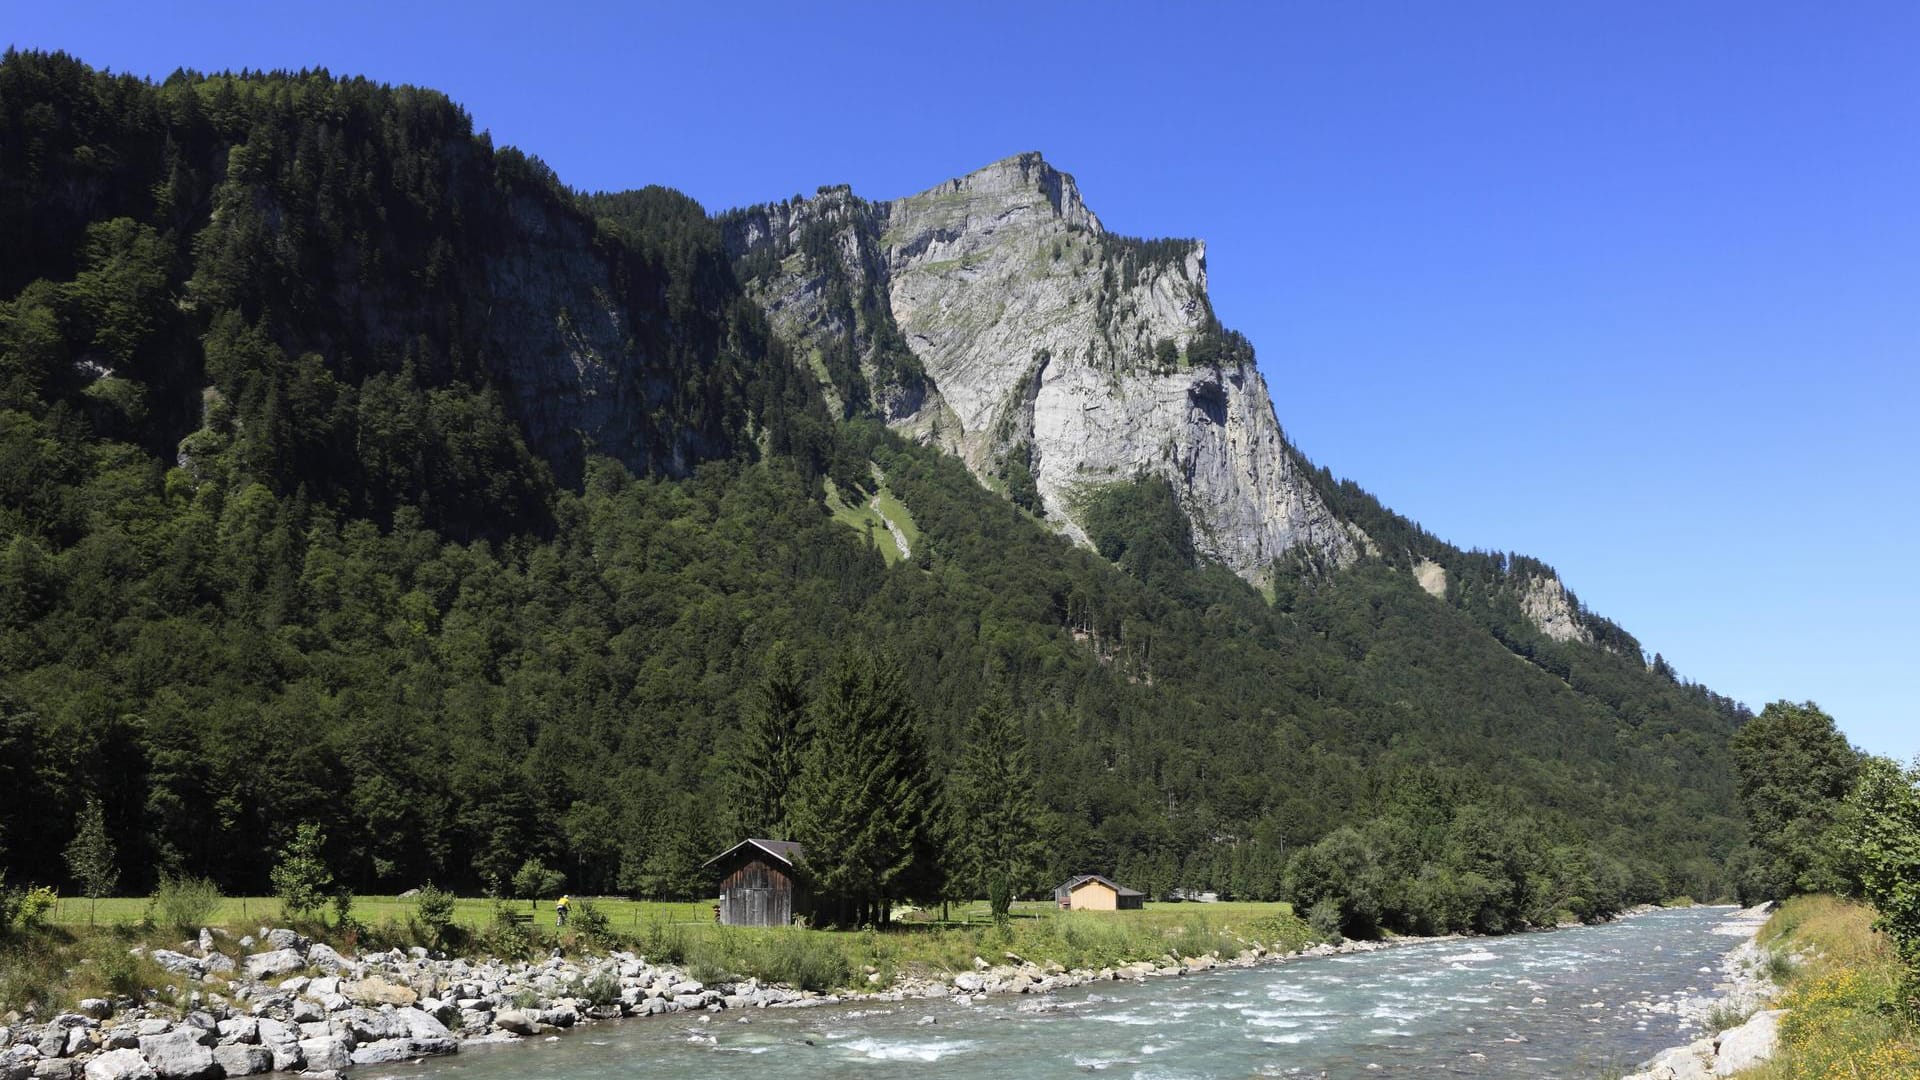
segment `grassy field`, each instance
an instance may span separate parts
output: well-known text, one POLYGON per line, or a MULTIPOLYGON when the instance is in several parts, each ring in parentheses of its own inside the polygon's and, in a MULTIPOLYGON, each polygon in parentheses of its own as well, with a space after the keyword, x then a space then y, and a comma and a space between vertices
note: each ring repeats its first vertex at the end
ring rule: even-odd
POLYGON ((1875 912, 1865 904, 1829 896, 1806 896, 1786 901, 1765 926, 1759 939, 1777 955, 1776 976, 1783 979, 1788 991, 1777 1005, 1793 1010, 1782 1022, 1780 1047, 1773 1061, 1738 1075, 1748 1080, 1890 1080, 1920 1076, 1920 1026, 1900 1009, 1897 992, 1901 969, 1889 940, 1871 928, 1875 912), (1796 954, 1805 958, 1797 964, 1785 959, 1796 954))
POLYGON ((864 502, 850 503, 843 499, 839 490, 829 478, 827 485, 827 505, 834 519, 864 536, 869 536, 889 566, 899 562, 903 556, 879 513, 864 502))
MULTIPOLYGON (((608 917, 615 930, 636 929, 648 922, 695 923, 712 922, 712 902, 678 902, 636 901, 623 898, 595 898, 591 902, 608 917)), ((139 925, 147 915, 148 901, 145 897, 102 898, 90 917, 90 902, 83 898, 62 898, 53 914, 52 923, 70 927, 139 925)), ((282 903, 276 898, 264 897, 224 898, 208 924, 239 930, 272 924, 279 918, 282 903)), ((388 922, 404 922, 415 911, 411 901, 392 896, 355 896, 351 915, 358 921, 375 926, 388 922)), ((474 931, 493 922, 494 901, 483 898, 462 898, 456 901, 455 924, 474 931)), ((513 910, 534 913, 536 923, 551 927, 555 915, 551 899, 533 905, 526 901, 508 902, 513 910)))

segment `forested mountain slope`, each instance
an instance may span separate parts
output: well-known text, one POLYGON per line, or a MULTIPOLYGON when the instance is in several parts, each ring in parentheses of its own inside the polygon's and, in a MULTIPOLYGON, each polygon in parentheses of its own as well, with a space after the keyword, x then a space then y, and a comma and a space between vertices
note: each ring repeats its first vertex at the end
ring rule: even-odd
POLYGON ((98 74, 66 56, 8 53, 0 73, 0 552, 0 854, 10 881, 55 879, 83 801, 100 797, 131 888, 180 871, 255 891, 296 823, 321 822, 344 880, 359 889, 496 885, 530 855, 563 866, 576 889, 702 890, 698 868, 743 822, 726 771, 777 642, 812 673, 851 648, 901 672, 938 773, 982 700, 1003 691, 1032 747, 1047 859, 1025 886, 1095 868, 1155 891, 1182 884, 1256 896, 1341 897, 1355 922, 1501 927, 1555 908, 1597 911, 1670 892, 1719 893, 1726 857, 1740 844, 1725 746, 1741 710, 1644 662, 1631 638, 1570 606, 1572 634, 1541 617, 1544 565, 1453 549, 1301 462, 1298 484, 1375 544, 1374 554, 1281 561, 1267 597, 1197 547, 1183 494, 1152 470, 1092 490, 1074 514, 1093 551, 979 482, 967 461, 886 427, 887 395, 825 395, 738 280, 718 222, 675 192, 579 196, 518 152, 493 148, 443 96, 316 73, 135 79, 98 74), (847 528, 847 511, 880 495, 912 516, 912 557, 883 559, 886 534, 847 528))

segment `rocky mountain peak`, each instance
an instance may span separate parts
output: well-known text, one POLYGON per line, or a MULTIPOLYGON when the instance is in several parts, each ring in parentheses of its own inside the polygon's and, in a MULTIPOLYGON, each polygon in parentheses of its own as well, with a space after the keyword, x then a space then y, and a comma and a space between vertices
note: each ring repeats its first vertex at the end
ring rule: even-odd
POLYGON ((1281 430, 1249 344, 1219 325, 1208 298, 1205 246, 1195 239, 1145 240, 1109 234, 1086 206, 1073 179, 1034 153, 1025 152, 903 199, 850 207, 835 188, 814 199, 735 212, 723 219, 729 245, 780 332, 815 365, 841 404, 864 395, 891 423, 961 455, 983 482, 1006 491, 1068 535, 1085 541, 1079 511, 1102 487, 1154 476, 1168 481, 1192 525, 1195 550, 1259 584, 1271 577, 1273 561, 1303 546, 1315 564, 1343 566, 1364 551, 1364 535, 1329 511, 1281 430))

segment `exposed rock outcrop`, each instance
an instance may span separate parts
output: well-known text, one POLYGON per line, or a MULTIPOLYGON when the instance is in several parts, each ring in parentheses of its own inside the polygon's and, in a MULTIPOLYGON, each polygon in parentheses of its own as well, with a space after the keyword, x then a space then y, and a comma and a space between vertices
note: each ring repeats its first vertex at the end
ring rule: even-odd
POLYGON ((1560 642, 1577 641, 1583 644, 1592 644, 1594 639, 1591 631, 1584 625, 1575 602, 1557 577, 1533 576, 1525 581, 1520 600, 1523 613, 1547 637, 1560 642))
POLYGON ((1033 477, 1046 518, 1083 540, 1076 509, 1085 495, 1105 484, 1158 475, 1172 484, 1193 524, 1195 549, 1256 583, 1269 577, 1274 559, 1300 548, 1322 565, 1343 565, 1357 558, 1365 539, 1326 507, 1276 420, 1270 395, 1244 339, 1219 327, 1208 300, 1204 245, 1196 241, 1137 241, 1107 233, 1070 178, 1034 154, 1021 154, 907 199, 867 203, 844 188, 824 189, 816 198, 735 212, 724 220, 728 243, 779 330, 844 401, 864 383, 876 409, 893 424, 958 453, 982 480, 998 485, 1016 463, 1033 477))

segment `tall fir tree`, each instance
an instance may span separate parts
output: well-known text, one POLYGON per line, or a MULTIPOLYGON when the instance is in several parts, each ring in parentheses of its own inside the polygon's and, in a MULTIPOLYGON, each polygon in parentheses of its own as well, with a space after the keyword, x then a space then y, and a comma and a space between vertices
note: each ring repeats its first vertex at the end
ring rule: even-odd
POLYGON ((1013 894, 1031 887, 1040 857, 1040 810, 1036 801, 1026 739, 1014 722, 1005 692, 997 690, 972 715, 962 756, 951 781, 952 850, 959 880, 955 882, 972 896, 987 895, 996 920, 1006 919, 1013 894))
POLYGON ((807 876, 821 917, 838 925, 882 924, 888 920, 889 901, 908 895, 932 896, 937 891, 938 871, 931 831, 936 791, 925 756, 918 709, 895 665, 877 661, 865 652, 843 652, 825 674, 812 708, 813 733, 789 810, 792 838, 804 844, 807 876))
POLYGON ((800 666, 788 649, 777 643, 769 653, 764 674, 729 769, 730 803, 736 840, 751 837, 781 839, 788 830, 788 796, 800 774, 809 735, 806 686, 800 666))

